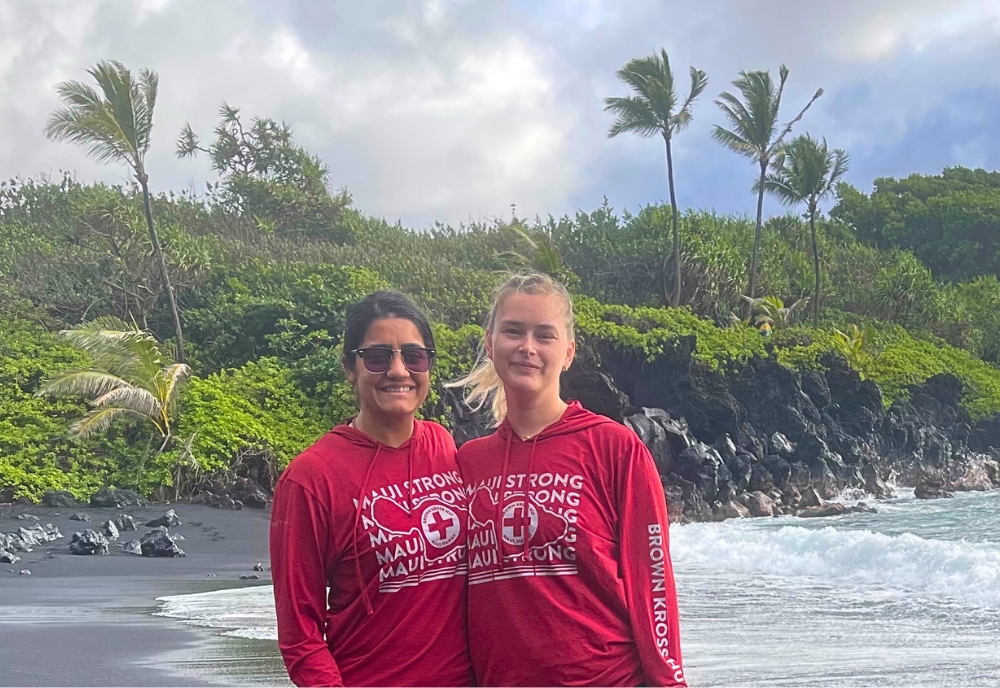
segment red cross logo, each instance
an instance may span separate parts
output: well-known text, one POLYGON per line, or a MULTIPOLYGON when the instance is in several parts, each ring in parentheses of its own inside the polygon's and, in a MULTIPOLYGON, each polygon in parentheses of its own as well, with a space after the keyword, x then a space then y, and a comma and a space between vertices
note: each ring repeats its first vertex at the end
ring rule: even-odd
POLYGON ((425 509, 421 515, 420 519, 422 530, 428 542, 436 548, 446 548, 456 541, 461 531, 461 527, 456 514, 449 508, 441 504, 432 504, 425 509))
POLYGON ((538 512, 534 505, 528 504, 526 514, 524 501, 517 501, 508 505, 503 511, 502 528, 502 537, 505 542, 517 546, 523 545, 526 533, 529 540, 536 532, 539 520, 538 512))
POLYGON ((429 529, 436 532, 439 539, 443 540, 454 523, 451 518, 446 519, 442 518, 441 513, 437 511, 433 514, 429 529))

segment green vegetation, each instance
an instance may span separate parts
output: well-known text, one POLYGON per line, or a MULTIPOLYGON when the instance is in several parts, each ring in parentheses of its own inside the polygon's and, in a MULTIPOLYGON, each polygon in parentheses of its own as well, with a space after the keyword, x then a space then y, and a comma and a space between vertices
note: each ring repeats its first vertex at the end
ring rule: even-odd
MULTIPOLYGON (((525 218, 416 232, 361 213, 345 192, 332 192, 323 161, 296 145, 291 127, 265 118, 243 119, 238 108, 224 104, 211 141, 204 147, 189 126, 179 135, 178 154, 207 153, 219 177, 205 196, 149 192, 143 167, 150 122, 118 140, 105 127, 122 107, 152 113, 156 76, 144 71, 136 81, 118 64, 93 69, 104 95, 76 83, 63 85, 65 129, 50 123, 52 135, 83 143, 100 158, 124 161, 135 171, 136 183, 119 187, 61 179, 15 179, 0 183, 0 490, 36 500, 48 489, 67 489, 82 498, 105 483, 149 493, 183 495, 192 485, 260 457, 279 468, 333 425, 355 413, 355 399, 339 365, 347 307, 374 289, 397 288, 411 295, 431 316, 439 354, 422 416, 448 422, 444 384, 472 368, 492 290, 507 269, 539 269, 561 278, 573 291, 581 349, 591 361, 622 350, 648 360, 679 354, 724 375, 736 373, 752 358, 770 356, 792 369, 818 369, 834 354, 881 387, 887 405, 936 372, 952 372, 965 382, 964 404, 975 419, 1000 412, 1000 243, 1000 173, 947 168, 941 176, 877 181, 870 196, 842 183, 830 218, 819 215, 817 203, 832 188, 847 157, 806 136, 784 141, 816 97, 782 129, 777 119, 787 68, 776 86, 765 71, 744 73, 734 82, 741 96, 719 96, 731 129, 716 128, 716 138, 759 164, 767 187, 806 207, 806 216, 785 215, 767 220, 678 209, 675 202, 618 213, 607 204, 571 217, 525 218), (807 303, 815 307, 811 327, 801 323, 807 303), (774 333, 762 338, 755 324, 767 321, 774 333), (183 352, 192 375, 172 357, 183 352)), ((665 55, 626 64, 621 76, 637 95, 608 101, 617 131, 660 134, 668 147, 704 86, 705 75, 693 69, 690 95, 678 104, 665 55)))

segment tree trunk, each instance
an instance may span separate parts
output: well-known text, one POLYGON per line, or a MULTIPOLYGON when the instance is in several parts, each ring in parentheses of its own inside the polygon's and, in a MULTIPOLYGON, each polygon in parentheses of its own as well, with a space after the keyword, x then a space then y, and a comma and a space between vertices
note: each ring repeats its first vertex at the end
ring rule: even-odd
POLYGON ((671 206, 671 216, 673 247, 674 279, 673 291, 670 304, 674 307, 679 307, 680 301, 682 284, 680 258, 678 220, 678 209, 675 195, 671 143, 670 135, 665 133, 664 138, 666 147, 668 182, 671 206))
POLYGON ((820 295, 820 287, 821 281, 818 248, 815 224, 816 208, 816 201, 811 199, 810 202, 810 227, 815 277, 815 282, 813 306, 813 327, 818 329, 819 325, 820 295))
MULTIPOLYGON (((758 258, 761 238, 763 201, 765 192, 764 185, 766 175, 767 161, 761 159, 760 164, 759 190, 753 250, 750 269, 749 284, 749 298, 752 299, 756 297, 756 279, 758 258)), ((747 308, 747 318, 752 317, 753 309, 752 303, 748 303, 747 308)))
POLYGON ((179 311, 170 279, 166 262, 155 230, 151 211, 150 198, 148 187, 148 181, 144 173, 137 175, 142 190, 144 211, 150 240, 156 257, 159 263, 162 277, 167 293, 172 315, 177 343, 176 362, 185 363, 185 348, 179 311))

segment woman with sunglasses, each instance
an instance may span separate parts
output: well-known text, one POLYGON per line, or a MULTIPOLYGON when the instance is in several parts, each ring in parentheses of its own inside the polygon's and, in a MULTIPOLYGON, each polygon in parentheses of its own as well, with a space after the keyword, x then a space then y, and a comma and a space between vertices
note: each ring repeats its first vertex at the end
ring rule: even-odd
POLYGON ((291 462, 276 486, 271 524, 270 545, 280 651, 292 680, 298 686, 385 685, 469 686, 473 680, 466 638, 466 537, 467 502, 456 465, 454 440, 442 426, 414 418, 429 391, 429 372, 435 355, 433 336, 426 318, 405 295, 384 290, 370 295, 348 311, 342 365, 361 407, 356 417, 336 427, 291 462))

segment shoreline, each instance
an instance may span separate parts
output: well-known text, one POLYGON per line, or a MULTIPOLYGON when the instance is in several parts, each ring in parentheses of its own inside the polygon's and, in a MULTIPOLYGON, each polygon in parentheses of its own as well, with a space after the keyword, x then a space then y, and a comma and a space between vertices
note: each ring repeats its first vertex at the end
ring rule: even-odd
POLYGON ((0 655, 0 686, 234 685, 234 679, 245 685, 260 683, 255 676, 262 675, 270 686, 281 682, 275 674, 267 642, 223 636, 224 630, 204 628, 175 619, 154 617, 160 597, 269 584, 268 555, 269 510, 228 511, 183 504, 155 504, 142 508, 109 509, 84 507, 70 509, 32 505, 0 505, 0 532, 17 532, 18 528, 54 523, 64 537, 34 547, 32 552, 16 552, 22 559, 14 564, 0 564, 0 655), (116 544, 135 539, 151 529, 140 524, 159 517, 172 507, 183 523, 169 532, 182 535, 183 558, 148 558, 122 552, 116 544), (111 542, 109 555, 72 556, 68 549, 73 532, 98 528, 121 513, 132 515, 139 527, 111 542), (73 521, 68 517, 77 512, 89 515, 91 522, 73 521), (260 562, 265 571, 251 570, 260 562), (254 574, 257 580, 240 580, 254 574))

